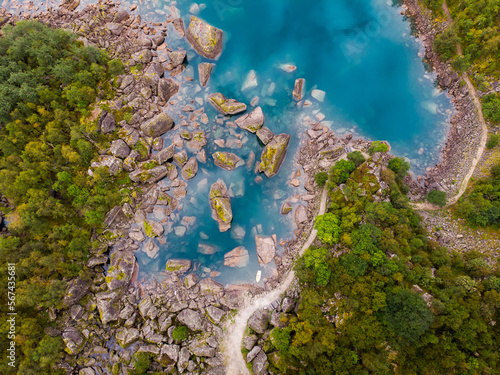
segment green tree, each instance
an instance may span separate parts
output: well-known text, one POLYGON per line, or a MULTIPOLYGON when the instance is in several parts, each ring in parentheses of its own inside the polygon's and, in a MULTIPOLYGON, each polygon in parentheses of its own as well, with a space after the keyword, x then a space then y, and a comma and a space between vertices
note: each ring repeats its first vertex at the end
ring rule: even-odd
POLYGON ((359 151, 354 151, 347 154, 347 159, 353 162, 354 162, 355 166, 358 167, 365 162, 365 158, 361 152, 359 151))
POLYGON ((379 141, 373 141, 371 145, 369 150, 369 154, 372 155, 379 152, 383 153, 389 151, 389 147, 386 143, 379 141))
POLYGON ((341 159, 343 160, 338 161, 330 170, 329 180, 334 183, 338 185, 344 183, 349 179, 350 173, 354 171, 356 167, 355 166, 354 162, 341 159))
POLYGON ((446 193, 442 191, 436 190, 431 190, 426 196, 426 198, 430 203, 443 207, 446 205, 447 201, 446 193))
POLYGON ((341 232, 340 222, 339 218, 335 215, 331 213, 325 213, 327 214, 317 216, 315 219, 315 228, 318 232, 318 237, 324 244, 332 245, 338 242, 340 238, 341 232))

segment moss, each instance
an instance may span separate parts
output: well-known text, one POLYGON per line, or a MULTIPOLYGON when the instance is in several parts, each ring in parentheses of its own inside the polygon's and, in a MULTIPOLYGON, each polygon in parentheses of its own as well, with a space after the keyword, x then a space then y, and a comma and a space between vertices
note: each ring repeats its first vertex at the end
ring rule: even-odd
POLYGON ((216 211, 218 216, 223 222, 227 223, 231 222, 232 218, 232 215, 228 212, 226 210, 223 203, 222 203, 221 199, 217 198, 213 199, 214 208, 216 211))
POLYGON ((144 222, 144 228, 146 236, 151 237, 149 238, 157 237, 153 230, 153 228, 149 223, 147 220, 145 221, 144 222))
POLYGON ((150 170, 160 165, 159 164, 156 160, 152 160, 142 164, 142 168, 144 168, 146 170, 150 170))
MULTIPOLYGON (((140 63, 136 65, 131 67, 130 70, 132 74, 137 74, 143 69, 143 65, 140 63)), ((141 56, 142 58, 142 55, 141 56)))
POLYGON ((145 141, 141 139, 140 139, 138 143, 133 147, 134 150, 138 152, 143 159, 148 157, 149 155, 149 150, 144 143, 145 141))
POLYGON ((214 157, 221 163, 228 166, 233 167, 235 166, 234 162, 229 158, 226 155, 228 154, 221 152, 216 152, 215 154, 214 152, 214 157))

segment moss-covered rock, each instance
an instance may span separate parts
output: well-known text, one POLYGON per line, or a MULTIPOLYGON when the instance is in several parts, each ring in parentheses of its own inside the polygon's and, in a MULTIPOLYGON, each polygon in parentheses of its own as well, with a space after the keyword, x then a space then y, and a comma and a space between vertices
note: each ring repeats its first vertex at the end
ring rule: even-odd
POLYGON ((193 131, 191 135, 191 139, 188 143, 188 147, 192 150, 201 150, 205 145, 206 147, 207 143, 206 136, 204 131, 193 131))
POLYGON ((225 232, 231 228, 231 223, 233 218, 230 200, 227 194, 227 187, 223 181, 220 178, 217 182, 212 185, 209 194, 210 204, 212 211, 212 217, 218 222, 220 231, 225 232))
POLYGON ((287 134, 281 134, 274 136, 272 140, 267 144, 262 153, 261 158, 261 162, 259 167, 259 171, 264 173, 268 178, 272 177, 277 174, 282 163, 285 157, 287 149, 291 136, 287 134))
POLYGON ((180 259, 169 259, 166 264, 166 271, 169 272, 175 272, 181 274, 187 272, 191 267, 191 262, 190 260, 180 259))
POLYGON ((184 166, 181 171, 181 175, 185 180, 189 180, 195 177, 198 172, 198 166, 196 158, 192 157, 188 161, 184 166))
POLYGON ((190 23, 186 33, 186 37, 188 41, 199 54, 207 58, 212 59, 218 58, 222 51, 222 43, 223 31, 205 22, 194 16, 191 16, 190 23))
POLYGON ((117 289, 126 288, 130 282, 134 269, 136 259, 133 251, 121 250, 123 251, 116 251, 112 254, 110 258, 111 262, 106 275, 105 280, 108 286, 108 290, 113 290, 117 289))
POLYGON ((166 113, 161 113, 145 124, 141 125, 141 129, 146 136, 155 138, 161 136, 167 132, 173 127, 174 123, 171 117, 166 113))
POLYGON ((223 94, 219 93, 215 93, 208 96, 208 101, 221 113, 225 115, 234 115, 246 111, 247 107, 246 104, 239 102, 234 99, 227 99, 223 94))
POLYGON ((153 183, 158 181, 165 177, 169 172, 169 168, 163 165, 162 166, 158 166, 151 168, 153 169, 148 169, 140 168, 130 173, 129 176, 130 179, 135 182, 148 183, 153 183))
POLYGON ((215 165, 221 168, 229 171, 233 170, 239 166, 244 164, 239 162, 242 160, 236 155, 234 153, 224 152, 215 152, 212 156, 214 160, 215 165))

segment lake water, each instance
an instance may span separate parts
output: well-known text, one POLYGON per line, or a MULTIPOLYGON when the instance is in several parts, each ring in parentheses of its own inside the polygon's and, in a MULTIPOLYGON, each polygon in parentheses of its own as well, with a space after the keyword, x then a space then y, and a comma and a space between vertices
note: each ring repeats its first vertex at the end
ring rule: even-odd
MULTIPOLYGON (((254 238, 255 234, 269 235, 276 234, 279 241, 293 239, 293 213, 284 217, 280 215, 281 203, 292 200, 294 208, 302 202, 289 198, 306 193, 303 188, 293 188, 288 184, 298 167, 294 160, 308 126, 303 123, 304 116, 324 118, 323 123, 340 135, 350 132, 375 140, 388 140, 394 154, 408 158, 416 175, 425 173, 425 169, 439 161, 439 151, 448 130, 447 121, 452 109, 447 95, 434 88, 434 75, 426 71, 419 55, 424 51, 418 41, 411 37, 409 24, 391 2, 376 0, 317 0, 313 2, 302 0, 217 0, 196 4, 191 1, 121 2, 125 9, 135 3, 144 20, 151 22, 165 21, 168 14, 179 12, 187 27, 190 12, 224 30, 224 50, 214 69, 208 88, 198 86, 197 65, 204 60, 169 26, 169 48, 187 48, 189 66, 179 78, 190 75, 194 80, 183 85, 179 94, 180 103, 167 111, 179 125, 181 120, 179 109, 196 97, 201 103, 209 94, 217 91, 248 104, 257 96, 266 117, 265 125, 275 133, 287 132, 292 138, 286 160, 277 176, 257 183, 253 168, 241 167, 228 173, 213 165, 210 153, 221 149, 212 142, 218 138, 232 139, 228 145, 234 144, 235 134, 241 134, 243 146, 222 149, 237 154, 246 161, 253 150, 259 161, 262 148, 254 135, 216 123, 217 112, 209 105, 204 106, 210 122, 199 129, 207 131, 207 164, 199 164, 200 172, 189 184, 182 206, 167 226, 166 244, 161 246, 160 256, 153 261, 139 251, 140 277, 161 277, 167 258, 187 258, 193 260, 196 271, 202 277, 215 270, 222 273, 216 280, 224 283, 252 282, 259 268, 265 276, 273 273, 274 266, 260 267, 257 260, 254 238), (221 177, 232 190, 233 226, 239 230, 220 233, 216 222, 212 219, 207 197, 210 185, 221 177), (224 253, 238 246, 245 246, 250 252, 250 264, 242 270, 223 266, 224 253), (298 107, 291 95, 296 78, 306 78, 306 98, 313 104, 306 108, 298 107), (242 90, 247 76, 252 69, 257 77, 257 86, 242 90), (325 91, 324 102, 313 99, 310 92, 315 89, 325 91), (205 255, 198 252, 200 244, 214 247, 215 254, 205 255), (279 68, 283 64, 294 64, 297 68, 292 74, 279 68), (195 223, 186 227, 181 219, 186 216, 196 217, 195 223)), ((180 132, 180 127, 166 134, 167 140, 180 132)), ((161 219, 161 212, 157 211, 149 216, 161 219)), ((195 101, 193 105, 197 108, 202 107, 195 101)))

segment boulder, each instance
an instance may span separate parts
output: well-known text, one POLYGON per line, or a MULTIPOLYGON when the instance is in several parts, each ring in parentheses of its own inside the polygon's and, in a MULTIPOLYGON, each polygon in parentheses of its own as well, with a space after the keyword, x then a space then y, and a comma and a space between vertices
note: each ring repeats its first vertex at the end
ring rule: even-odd
POLYGON ((131 155, 134 151, 138 153, 136 157, 137 162, 138 161, 144 161, 148 159, 150 155, 150 145, 144 138, 140 137, 132 152, 131 151, 131 155))
POLYGON ((161 223, 153 220, 145 220, 143 224, 144 224, 144 229, 146 236, 152 238, 161 236, 164 232, 164 229, 161 223))
POLYGON ((108 172, 109 170, 110 175, 116 175, 120 173, 123 169, 123 161, 120 159, 113 156, 107 155, 100 155, 98 158, 98 162, 92 162, 91 165, 92 168, 96 169, 100 167, 108 167, 108 172))
POLYGON ((189 345, 189 349, 193 354, 194 355, 198 357, 208 357, 210 358, 215 356, 215 349, 207 345, 206 340, 205 340, 201 338, 200 339, 196 339, 192 341, 189 345))
POLYGON ((132 147, 136 145, 139 140, 140 136, 138 130, 128 126, 124 126, 118 131, 118 135, 122 140, 126 142, 129 147, 132 147))
POLYGON ((158 257, 159 253, 159 248, 157 244, 152 241, 154 240, 150 239, 144 244, 142 251, 146 253, 148 257, 152 259, 156 259, 158 257))
POLYGON ((63 304, 68 307, 73 305, 76 303, 88 293, 90 287, 89 282, 79 277, 77 277, 69 282, 67 287, 63 301, 63 304))
POLYGON ((201 150, 203 147, 207 145, 207 143, 206 136, 204 131, 193 131, 191 135, 191 139, 188 143, 188 147, 193 150, 201 150))
POLYGON ((129 176, 130 179, 135 182, 149 183, 153 183, 158 181, 164 178, 170 172, 170 168, 164 165, 160 165, 155 167, 151 169, 144 169, 140 168, 130 173, 129 176))
POLYGON ((172 143, 171 145, 165 148, 159 152, 154 156, 154 160, 156 160, 157 161, 159 165, 161 165, 168 161, 170 159, 172 159, 175 153, 175 147, 172 143))
POLYGON ((224 264, 225 266, 234 267, 239 267, 239 268, 247 266, 249 261, 249 255, 247 250, 242 246, 241 246, 232 250, 224 255, 224 264))
POLYGON ((178 361, 179 355, 179 346, 177 345, 162 345, 158 359, 158 361, 162 367, 166 367, 170 365, 174 364, 178 361))
POLYGON ((188 159, 188 156, 186 150, 182 150, 175 154, 174 153, 173 159, 174 163, 176 163, 179 167, 183 167, 186 163, 188 159))
POLYGON ((108 286, 108 290, 114 290, 123 288, 127 288, 132 278, 133 273, 136 260, 135 256, 132 250, 119 250, 112 253, 110 257, 111 262, 106 275, 105 280, 108 286))
POLYGON ((120 346, 124 349, 131 345, 133 343, 137 341, 140 337, 140 332, 138 329, 132 328, 124 328, 122 327, 117 329, 115 337, 120 346))
POLYGON ((169 78, 167 79, 163 78, 165 79, 160 79, 158 83, 158 93, 160 100, 164 102, 168 102, 171 97, 177 93, 179 89, 179 85, 171 79, 169 78))
POLYGON ((269 363, 266 355, 264 351, 260 351, 259 353, 252 362, 252 366, 253 372, 254 375, 264 375, 268 374, 267 369, 269 365, 269 363))
POLYGON ((222 43, 223 31, 205 22, 194 16, 191 16, 190 23, 187 30, 186 35, 187 40, 200 55, 210 59, 217 59, 222 51, 222 43))
POLYGON ((183 309, 177 316, 177 320, 182 324, 188 327, 192 331, 202 331, 204 326, 201 314, 196 311, 189 309, 183 309))
POLYGON ((233 290, 225 292, 224 296, 220 299, 220 303, 230 309, 239 309, 244 306, 245 301, 244 292, 241 290, 233 290))
POLYGON ((62 333, 62 339, 66 346, 66 350, 69 354, 74 355, 78 353, 82 348, 85 343, 85 340, 81 333, 74 327, 67 327, 62 333))
POLYGON ((234 115, 246 111, 247 106, 243 103, 241 103, 233 99, 227 99, 223 94, 219 93, 215 93, 208 96, 208 101, 214 106, 216 110, 225 115, 234 115))
POLYGON ((219 229, 222 233, 230 229, 233 216, 229 197, 227 195, 227 187, 223 180, 219 179, 218 181, 213 184, 210 189, 209 198, 210 204, 212 211, 212 215, 213 219, 217 221, 219 225, 219 229))
POLYGON ((212 306, 209 306, 205 308, 205 309, 207 313, 210 318, 215 324, 219 324, 221 320, 225 314, 225 311, 216 307, 212 306))
POLYGON ((247 355, 247 363, 251 362, 261 351, 263 349, 259 346, 254 346, 247 355))
POLYGON ((286 215, 292 211, 292 205, 288 202, 284 202, 286 203, 283 203, 280 210, 282 215, 286 215))
POLYGON ((248 326, 256 332, 260 334, 264 334, 267 330, 271 315, 269 310, 267 309, 258 309, 251 315, 248 321, 248 326))
POLYGON ((187 368, 189 360, 191 353, 188 348, 184 347, 182 347, 179 354, 179 358, 177 364, 179 372, 182 373, 187 368))
POLYGON ((182 274, 188 271, 191 267, 191 262, 190 260, 180 259, 169 259, 166 264, 166 271, 169 272, 175 272, 179 274, 182 274))
POLYGON ((305 85, 305 79, 301 78, 297 79, 296 79, 294 88, 293 93, 293 98, 298 101, 302 99, 304 95, 305 85))
POLYGON ((158 196, 157 203, 159 205, 169 206, 167 207, 171 210, 169 211, 174 211, 177 207, 178 206, 178 202, 175 198, 164 192, 160 192, 158 196))
POLYGON ((111 292, 103 292, 96 294, 96 302, 102 324, 105 325, 111 321, 117 320, 119 315, 120 310, 119 301, 119 295, 117 291, 113 291, 111 292))
POLYGON ((111 144, 110 150, 113 156, 121 158, 126 158, 130 153, 130 148, 125 141, 121 139, 116 139, 118 140, 114 140, 111 144))
POLYGON ((282 163, 285 157, 287 149, 291 136, 287 134, 280 134, 273 137, 271 141, 267 144, 262 153, 261 158, 259 169, 260 172, 264 172, 268 178, 272 177, 277 174, 282 163))
POLYGON ((184 50, 177 50, 179 51, 174 51, 167 54, 170 61, 169 62, 166 66, 166 69, 170 71, 183 64, 184 61, 186 57, 186 51, 184 50))
POLYGON ((131 55, 131 58, 137 63, 146 64, 150 62, 151 61, 153 56, 151 51, 147 49, 146 50, 140 51, 131 55))
POLYGON ((257 253, 259 264, 263 265, 267 264, 273 260, 275 255, 276 251, 275 243, 272 237, 262 237, 258 235, 255 238, 257 253))
POLYGON ((223 285, 215 281, 211 278, 207 278, 200 280, 199 284, 201 292, 207 294, 207 293, 212 294, 217 294, 223 291, 223 285))
POLYGON ((308 221, 307 210, 305 206, 301 205, 300 205, 296 208, 295 215, 295 221, 297 225, 306 223, 308 221))
POLYGON ((161 113, 145 124, 141 125, 141 129, 144 134, 149 137, 154 137, 152 138, 158 137, 164 134, 170 130, 174 125, 173 121, 169 115, 165 113, 161 113))
POLYGON ((234 121, 241 129, 246 130, 252 133, 254 133, 262 127, 264 123, 264 115, 262 110, 260 106, 256 108, 251 112, 243 115, 234 121))
POLYGON ((188 289, 189 289, 196 285, 198 281, 198 278, 196 274, 192 273, 189 273, 185 278, 184 283, 188 289))
POLYGON ((197 161, 195 157, 191 157, 183 167, 181 170, 181 174, 182 176, 185 180, 189 180, 195 177, 198 172, 198 165, 197 161))
POLYGON ((104 111, 100 118, 99 123, 99 127, 101 132, 106 134, 111 133, 115 130, 116 126, 116 123, 115 118, 113 114, 106 111, 104 111))
POLYGON ((214 64, 204 62, 206 63, 203 63, 199 64, 198 68, 200 83, 202 87, 205 87, 207 84, 214 66, 214 64))
POLYGON ((239 162, 242 160, 236 155, 234 153, 224 152, 216 152, 212 154, 214 161, 215 165, 221 168, 229 171, 233 170, 239 166, 244 164, 239 162))
POLYGON ((266 145, 273 139, 274 135, 274 133, 268 128, 264 126, 257 130, 256 134, 259 140, 265 145, 266 145))
POLYGON ((283 300, 281 307, 281 310, 286 313, 289 313, 293 311, 295 307, 296 304, 294 300, 288 297, 285 297, 283 300))

